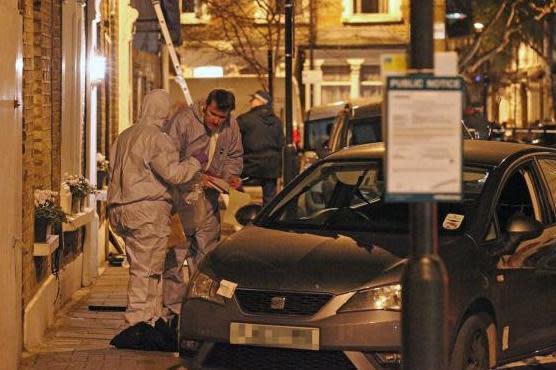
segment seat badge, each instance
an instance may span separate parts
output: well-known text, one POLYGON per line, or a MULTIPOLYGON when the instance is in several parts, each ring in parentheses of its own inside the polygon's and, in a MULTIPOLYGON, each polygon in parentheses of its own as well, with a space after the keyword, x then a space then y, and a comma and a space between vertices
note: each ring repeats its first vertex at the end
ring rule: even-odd
POLYGON ((271 299, 271 303, 270 308, 276 310, 284 310, 286 301, 286 298, 284 297, 272 297, 271 299))

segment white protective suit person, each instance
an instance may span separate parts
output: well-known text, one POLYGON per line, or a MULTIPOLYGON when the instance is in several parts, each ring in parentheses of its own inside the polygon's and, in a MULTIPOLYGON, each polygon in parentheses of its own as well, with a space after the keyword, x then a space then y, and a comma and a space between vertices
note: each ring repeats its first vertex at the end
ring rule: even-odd
MULTIPOLYGON (((184 107, 169 120, 163 129, 173 140, 180 153, 180 159, 183 160, 200 151, 207 153, 208 163, 203 169, 202 177, 208 175, 222 179, 235 189, 241 185, 240 176, 243 166, 243 151, 240 130, 237 122, 231 113, 235 108, 235 97, 231 92, 221 89, 216 89, 210 92, 205 102, 197 103, 190 107, 184 107)), ((199 263, 220 238, 221 227, 220 223, 219 192, 210 187, 205 186, 201 204, 196 204, 192 207, 186 205, 192 193, 191 187, 180 185, 180 202, 176 204, 187 242, 170 249, 166 261, 164 276, 164 317, 168 320, 179 313, 186 290, 182 272, 183 263, 187 259, 191 276, 197 268, 199 263)))
POLYGON ((188 182, 201 168, 202 163, 194 155, 179 163, 179 154, 171 140, 161 129, 170 112, 170 96, 165 90, 153 90, 145 96, 138 122, 125 130, 118 136, 111 149, 110 174, 111 182, 108 189, 108 211, 111 225, 124 240, 129 265, 128 304, 125 316, 126 322, 130 325, 146 322, 153 324, 161 315, 162 303, 162 275, 170 228, 170 214, 172 206, 172 195, 168 185, 188 182))

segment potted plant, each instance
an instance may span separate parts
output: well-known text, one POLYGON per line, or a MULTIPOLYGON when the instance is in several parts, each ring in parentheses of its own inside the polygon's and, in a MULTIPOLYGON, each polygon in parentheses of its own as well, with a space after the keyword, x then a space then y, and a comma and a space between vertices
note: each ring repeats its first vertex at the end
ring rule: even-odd
POLYGON ((72 205, 71 210, 72 214, 76 214, 83 210, 83 201, 86 196, 95 192, 95 189, 92 187, 87 179, 81 175, 69 175, 64 179, 63 186, 72 194, 72 205))
POLYGON ((102 153, 97 153, 96 161, 97 165, 97 189, 102 189, 105 184, 105 180, 107 179, 109 171, 109 162, 106 158, 102 153))
POLYGON ((50 233, 51 229, 53 225, 58 225, 63 222, 67 221, 66 214, 56 202, 55 198, 59 193, 49 190, 35 190, 34 195, 34 210, 35 208, 34 228, 35 242, 46 242, 50 233))

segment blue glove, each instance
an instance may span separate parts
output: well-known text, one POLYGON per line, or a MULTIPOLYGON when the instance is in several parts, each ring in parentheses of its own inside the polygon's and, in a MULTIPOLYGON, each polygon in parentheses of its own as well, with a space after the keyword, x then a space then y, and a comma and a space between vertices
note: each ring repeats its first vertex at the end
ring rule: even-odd
POLYGON ((202 150, 192 154, 192 157, 198 160, 202 168, 204 168, 208 162, 208 158, 207 154, 203 151, 202 150))

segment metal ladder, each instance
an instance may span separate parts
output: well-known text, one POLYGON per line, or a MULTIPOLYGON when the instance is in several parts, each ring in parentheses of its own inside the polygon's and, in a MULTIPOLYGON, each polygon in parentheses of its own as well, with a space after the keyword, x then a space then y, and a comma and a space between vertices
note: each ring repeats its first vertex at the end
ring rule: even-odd
POLYGON ((173 64, 176 76, 175 75, 175 80, 180 87, 184 95, 187 105, 190 106, 194 103, 193 102, 190 91, 184 78, 182 69, 178 59, 176 51, 169 33, 168 29, 162 10, 160 3, 160 0, 152 0, 152 2, 165 42, 168 49, 172 64, 173 64))

